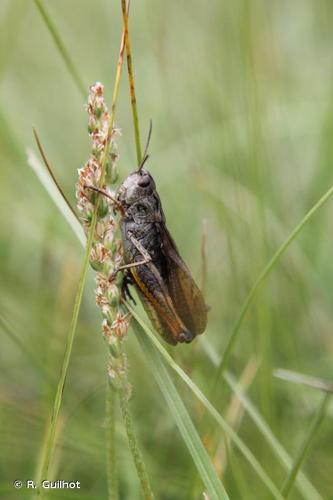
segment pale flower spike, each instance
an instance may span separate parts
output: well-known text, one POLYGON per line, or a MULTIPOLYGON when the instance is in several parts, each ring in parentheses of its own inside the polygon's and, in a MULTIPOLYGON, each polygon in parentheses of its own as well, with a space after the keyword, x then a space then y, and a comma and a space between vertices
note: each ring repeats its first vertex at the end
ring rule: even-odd
POLYGON ((117 267, 122 263, 123 253, 122 243, 118 233, 118 222, 114 215, 114 207, 110 199, 89 188, 101 188, 114 198, 116 194, 108 187, 117 180, 116 169, 118 155, 114 137, 120 130, 114 128, 109 131, 110 115, 103 96, 104 87, 99 81, 91 86, 86 109, 88 113, 88 130, 92 143, 91 154, 84 167, 78 170, 79 177, 76 186, 77 206, 81 215, 83 227, 87 235, 90 228, 92 218, 98 198, 99 202, 95 233, 90 255, 90 264, 96 272, 96 303, 103 315, 102 330, 103 335, 110 348, 112 356, 109 372, 112 380, 116 385, 117 377, 121 378, 126 371, 124 360, 120 362, 118 350, 122 348, 119 343, 125 336, 129 327, 131 317, 121 306, 122 278, 120 273, 113 279, 113 274, 117 267), (105 160, 105 182, 100 186, 103 165, 105 160), (108 157, 104 159, 107 152, 108 157))

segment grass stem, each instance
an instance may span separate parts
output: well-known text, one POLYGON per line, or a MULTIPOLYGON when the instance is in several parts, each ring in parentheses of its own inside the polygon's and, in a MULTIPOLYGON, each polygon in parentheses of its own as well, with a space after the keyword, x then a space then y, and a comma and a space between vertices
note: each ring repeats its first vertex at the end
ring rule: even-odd
POLYGON ((141 453, 138 446, 136 435, 132 420, 131 414, 129 410, 127 390, 123 386, 118 392, 119 396, 120 406, 123 419, 128 439, 129 444, 136 469, 141 485, 143 493, 145 500, 152 500, 154 497, 151 489, 149 480, 144 463, 141 453))
POLYGON ((109 500, 118 500, 118 485, 116 469, 116 441, 115 443, 116 435, 115 429, 116 421, 116 394, 108 380, 106 387, 106 431, 107 453, 107 472, 108 496, 109 500))
POLYGON ((132 306, 126 303, 126 307, 131 313, 136 321, 141 327, 151 342, 160 353, 169 366, 178 374, 183 381, 201 402, 218 424, 224 432, 228 434, 233 442, 248 461, 262 481, 271 492, 275 498, 281 500, 282 496, 259 462, 250 450, 223 418, 206 396, 192 380, 173 359, 155 336, 151 330, 138 315, 132 307, 132 306))
POLYGON ((54 24, 44 6, 42 0, 34 0, 35 4, 41 15, 48 29, 69 72, 73 80, 81 95, 85 99, 86 97, 86 87, 77 70, 57 30, 54 24))
POLYGON ((121 0, 122 11, 123 17, 123 22, 125 34, 125 40, 127 59, 127 64, 129 84, 130 89, 131 103, 134 130, 136 150, 137 159, 138 165, 140 165, 142 158, 141 146, 139 124, 138 116, 136 96, 135 91, 134 76, 132 59, 131 46, 128 28, 128 16, 126 8, 126 0, 121 0))
POLYGON ((330 399, 331 393, 326 393, 323 398, 321 404, 303 443, 296 457, 292 467, 282 487, 281 492, 285 499, 287 498, 296 480, 298 473, 310 447, 313 442, 315 436, 325 415, 328 403, 330 399))
POLYGON ((192 421, 178 392, 159 353, 156 350, 148 337, 144 334, 142 325, 137 320, 134 324, 134 329, 138 340, 149 362, 148 364, 157 383, 161 392, 164 397, 176 424, 194 462, 200 479, 200 484, 204 486, 208 497, 212 500, 229 500, 228 495, 200 438, 196 428, 192 421))
MULTIPOLYGON (((126 391, 123 387, 119 392, 120 404, 123 418, 125 425, 130 447, 137 472, 142 488, 145 499, 153 499, 153 494, 150 485, 149 480, 141 454, 138 446, 130 412, 126 391)), ((121 0, 121 4, 123 19, 123 30, 125 34, 124 38, 126 50, 128 75, 131 101, 132 115, 133 120, 136 151, 138 165, 140 165, 142 157, 138 116, 135 91, 134 76, 128 25, 128 9, 126 6, 126 0, 121 0)))
MULTIPOLYGON (((60 377, 58 381, 51 417, 48 426, 43 445, 44 450, 41 462, 41 466, 36 481, 39 486, 43 479, 47 479, 55 443, 55 436, 59 413, 71 354, 84 288, 86 278, 89 266, 89 262, 90 252, 95 233, 99 203, 98 197, 89 232, 82 265, 79 280, 74 306, 63 358, 60 377)), ((112 131, 119 88, 124 49, 124 35, 122 35, 115 78, 114 88, 109 126, 109 132, 112 131)), ((62 44, 57 42, 60 38, 53 25, 48 23, 48 18, 43 16, 44 19, 50 29, 52 28, 55 34, 54 39, 59 50, 66 63, 68 60, 66 54, 61 48, 62 44)), ((108 143, 105 149, 102 166, 102 172, 100 182, 101 187, 104 181, 107 161, 110 147, 110 143, 108 143)), ((37 495, 42 499, 44 490, 38 488, 37 495)), ((75 73, 71 72, 74 79, 75 73)))
MULTIPOLYGON (((43 445, 44 452, 41 462, 41 466, 35 483, 40 486, 42 480, 47 479, 55 443, 55 436, 62 399, 73 343, 84 289, 84 285, 89 265, 89 261, 90 251, 95 232, 96 218, 94 215, 89 234, 82 265, 79 280, 69 331, 67 336, 65 349, 62 363, 60 376, 58 382, 51 415, 45 437, 45 442, 43 445)), ((38 487, 37 496, 42 499, 44 490, 38 487)))

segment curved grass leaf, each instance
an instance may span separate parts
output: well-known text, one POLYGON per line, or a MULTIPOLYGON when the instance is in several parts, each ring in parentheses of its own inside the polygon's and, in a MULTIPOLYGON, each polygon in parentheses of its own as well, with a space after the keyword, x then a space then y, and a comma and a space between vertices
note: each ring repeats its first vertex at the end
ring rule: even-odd
MULTIPOLYGON (((231 389, 238 397, 245 409, 257 428, 276 455, 284 469, 288 471, 292 468, 293 460, 282 445, 278 440, 265 420, 248 396, 244 392, 237 382, 236 378, 231 373, 227 371, 223 375, 223 377, 231 389)), ((306 500, 323 500, 321 496, 303 472, 300 471, 296 479, 296 484, 299 491, 306 500)), ((210 359, 215 365, 219 365, 219 357, 213 349, 211 345, 206 338, 201 338, 200 341, 210 359)))
POLYGON ((72 229, 84 248, 86 241, 86 237, 80 223, 68 206, 66 201, 63 197, 52 177, 32 150, 28 148, 27 151, 27 161, 29 165, 33 170, 41 183, 61 213, 72 229))
POLYGON ((161 391, 167 403, 178 428, 195 464, 203 482, 206 487, 208 496, 212 500, 223 500, 229 498, 216 472, 209 456, 186 409, 164 364, 159 353, 157 353, 152 344, 145 335, 142 335, 143 327, 136 322, 135 328, 139 342, 149 360, 149 364, 152 368, 152 372, 161 391))
POLYGON ((332 185, 312 207, 290 233, 274 254, 256 279, 244 301, 229 338, 216 373, 213 392, 214 392, 220 378, 226 367, 234 346, 237 340, 241 330, 240 329, 247 312, 254 299, 259 288, 278 262, 280 258, 302 230, 307 223, 314 215, 330 198, 333 194, 333 187, 332 185))
MULTIPOLYGON (((248 397, 244 393, 237 383, 235 378, 230 373, 226 372, 224 378, 232 390, 239 398, 247 412, 263 436, 270 445, 283 467, 288 471, 292 469, 292 459, 282 445, 278 440, 262 416, 248 397)), ((300 472, 297 477, 296 482, 298 489, 306 500, 322 500, 321 496, 314 487, 305 475, 304 473, 300 472)))
POLYGON ((62 58, 68 70, 80 93, 85 101, 86 95, 86 87, 81 78, 66 48, 51 18, 45 8, 41 0, 34 0, 37 8, 45 23, 62 58))
POLYGON ((324 397, 316 415, 312 423, 296 457, 293 466, 290 471, 282 487, 281 491, 284 497, 287 498, 294 484, 301 466, 304 461, 313 441, 317 431, 325 415, 327 406, 330 399, 331 394, 327 393, 324 397))
MULTIPOLYGON (((190 378, 177 364, 161 344, 147 325, 142 320, 131 306, 126 303, 126 306, 136 320, 140 325, 148 338, 148 339, 142 341, 147 343, 149 339, 163 357, 171 368, 175 371, 202 403, 223 430, 223 431, 227 433, 235 445, 241 452, 274 497, 281 500, 283 498, 273 482, 264 470, 256 458, 250 450, 229 425, 225 421, 219 413, 202 392, 190 378)), ((157 356, 152 358, 154 370, 157 369, 157 356)))
POLYGON ((109 500, 118 500, 118 479, 116 471, 116 422, 116 395, 108 380, 106 386, 106 419, 107 423, 106 432, 106 459, 107 465, 106 469, 108 488, 108 496, 109 500))
POLYGON ((290 370, 281 369, 277 369, 273 372, 274 376, 283 380, 298 384, 304 385, 309 387, 315 389, 330 393, 333 393, 333 383, 318 377, 314 377, 295 372, 290 370))

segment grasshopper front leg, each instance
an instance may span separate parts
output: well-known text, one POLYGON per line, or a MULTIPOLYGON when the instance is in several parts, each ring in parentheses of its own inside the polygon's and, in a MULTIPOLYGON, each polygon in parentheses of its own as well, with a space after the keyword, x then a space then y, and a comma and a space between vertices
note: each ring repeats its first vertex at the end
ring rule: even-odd
POLYGON ((134 237, 130 231, 126 234, 133 244, 137 249, 143 258, 142 260, 127 264, 125 264, 118 266, 116 270, 114 271, 109 279, 111 281, 113 280, 119 271, 125 270, 131 268, 137 267, 148 263, 152 260, 149 254, 140 242, 134 237))

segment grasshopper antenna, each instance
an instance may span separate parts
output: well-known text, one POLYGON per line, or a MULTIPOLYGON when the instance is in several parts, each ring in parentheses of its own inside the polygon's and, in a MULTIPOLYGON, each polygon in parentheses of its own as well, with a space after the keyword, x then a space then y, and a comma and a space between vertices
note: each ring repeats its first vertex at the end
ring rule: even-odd
POLYGON ((52 179, 63 199, 77 220, 79 220, 79 219, 76 213, 65 194, 62 189, 55 176, 46 156, 45 152, 43 148, 37 132, 33 127, 33 132, 36 142, 37 146, 42 158, 46 168, 50 175, 52 179))
POLYGON ((125 212, 124 208, 120 202, 115 198, 105 191, 105 190, 91 186, 85 184, 84 187, 85 189, 89 189, 106 197, 110 199, 116 207, 121 213, 123 216, 125 213, 125 212))
POLYGON ((149 128, 147 140, 143 156, 140 164, 138 167, 138 172, 140 172, 144 165, 147 160, 148 160, 149 156, 147 153, 150 142, 152 131, 152 121, 150 118, 149 127, 149 128))

